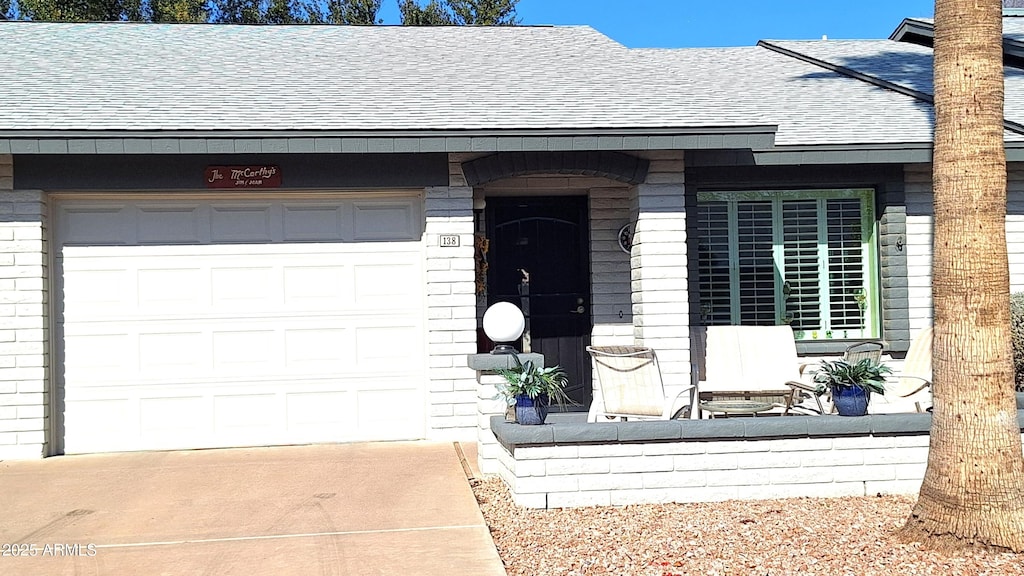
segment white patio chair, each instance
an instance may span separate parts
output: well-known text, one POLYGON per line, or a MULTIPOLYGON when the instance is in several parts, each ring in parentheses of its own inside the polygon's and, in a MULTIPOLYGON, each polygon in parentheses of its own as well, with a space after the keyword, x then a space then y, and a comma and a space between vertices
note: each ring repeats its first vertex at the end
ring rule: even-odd
POLYGON ((924 412, 931 405, 932 361, 932 348, 933 332, 932 327, 928 326, 916 335, 911 342, 901 370, 887 378, 885 384, 885 391, 883 395, 873 394, 869 406, 869 413, 881 413, 906 412, 912 403, 917 412, 924 412))
POLYGON ((678 416, 687 410, 687 405, 677 407, 679 398, 687 394, 692 386, 687 386, 672 398, 666 395, 656 354, 652 348, 636 346, 588 346, 587 350, 593 358, 598 389, 588 415, 588 422, 597 422, 600 417, 622 419, 656 419, 667 420, 678 416))
POLYGON ((723 326, 691 327, 691 355, 700 367, 695 404, 699 409, 693 411, 694 418, 700 417, 699 405, 706 402, 751 401, 772 404, 784 414, 789 414, 798 392, 793 384, 800 384, 801 374, 793 333, 788 325, 773 326, 723 326))

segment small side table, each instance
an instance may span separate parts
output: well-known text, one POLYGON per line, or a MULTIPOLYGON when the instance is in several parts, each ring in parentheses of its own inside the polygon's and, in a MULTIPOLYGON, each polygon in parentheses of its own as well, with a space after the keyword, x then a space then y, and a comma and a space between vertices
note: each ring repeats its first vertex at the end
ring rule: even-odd
POLYGON ((774 408, 773 403, 760 402, 748 400, 718 400, 704 402, 700 404, 700 410, 709 412, 714 419, 716 413, 721 413, 727 417, 730 414, 749 414, 755 418, 758 413, 768 411, 774 408))

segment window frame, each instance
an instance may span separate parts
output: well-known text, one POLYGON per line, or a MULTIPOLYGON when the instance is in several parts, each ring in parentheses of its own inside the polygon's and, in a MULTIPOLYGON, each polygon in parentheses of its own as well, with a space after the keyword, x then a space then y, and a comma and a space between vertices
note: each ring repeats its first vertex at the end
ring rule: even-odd
MULTIPOLYGON (((816 200, 820 204, 828 200, 839 199, 847 200, 856 199, 860 201, 861 238, 860 245, 864 287, 866 298, 863 330, 853 330, 859 334, 850 334, 848 330, 831 331, 831 306, 828 274, 823 272, 822 263, 828 264, 827 209, 818 208, 819 215, 817 248, 819 291, 829 305, 818 305, 822 321, 821 335, 808 330, 798 341, 806 342, 836 340, 876 339, 881 337, 881 292, 875 190, 870 188, 812 188, 802 189, 726 190, 697 192, 698 221, 701 203, 724 202, 727 206, 729 273, 730 322, 737 325, 740 321, 739 252, 738 204, 744 202, 771 202, 772 226, 772 258, 774 269, 775 324, 785 324, 785 299, 782 273, 785 269, 783 215, 783 202, 816 200)), ((699 263, 694 269, 699 272, 699 263)))

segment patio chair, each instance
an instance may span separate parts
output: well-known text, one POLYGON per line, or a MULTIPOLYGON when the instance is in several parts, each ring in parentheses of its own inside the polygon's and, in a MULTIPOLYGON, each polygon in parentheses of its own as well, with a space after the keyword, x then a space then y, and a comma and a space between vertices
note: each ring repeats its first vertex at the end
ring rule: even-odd
MULTIPOLYGON (((825 409, 817 392, 817 385, 810 381, 809 375, 813 374, 814 364, 808 363, 800 366, 801 376, 805 375, 809 378, 789 382, 790 387, 795 388, 794 406, 799 405, 805 399, 813 398, 817 406, 817 413, 822 414, 826 413, 825 409)), ((855 364, 865 359, 869 359, 880 364, 884 343, 877 341, 861 341, 848 346, 844 352, 842 359, 848 363, 855 364)), ((804 409, 814 410, 805 406, 800 407, 804 409)), ((830 407, 829 411, 833 411, 835 407, 830 407)))
POLYGON ((691 353, 699 372, 693 405, 697 407, 693 417, 699 417, 700 404, 712 402, 719 406, 729 402, 740 404, 758 403, 774 405, 788 415, 797 392, 789 383, 801 380, 800 365, 792 329, 785 325, 773 326, 712 326, 691 328, 691 353))
POLYGON ((691 386, 687 386, 675 396, 667 397, 665 391, 655 351, 650 347, 630 346, 587 346, 587 350, 594 361, 596 381, 600 394, 595 394, 588 416, 588 422, 597 422, 599 417, 622 419, 657 419, 666 420, 677 417, 686 410, 688 406, 677 407, 679 398, 688 392, 691 386))
POLYGON ((882 413, 906 411, 907 403, 912 402, 917 412, 923 412, 926 408, 922 405, 931 401, 930 389, 932 381, 932 327, 928 326, 916 335, 912 340, 900 371, 886 379, 884 395, 873 394, 869 408, 871 413, 882 413))

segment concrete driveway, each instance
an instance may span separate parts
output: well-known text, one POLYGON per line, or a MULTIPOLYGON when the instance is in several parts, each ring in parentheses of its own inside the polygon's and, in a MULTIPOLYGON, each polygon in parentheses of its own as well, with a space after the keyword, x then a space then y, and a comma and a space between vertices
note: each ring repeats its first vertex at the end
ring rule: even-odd
POLYGON ((163 575, 364 575, 387 574, 503 576, 505 572, 468 483, 456 446, 451 443, 377 443, 67 456, 35 461, 0 461, 0 575, 118 574, 163 575))

